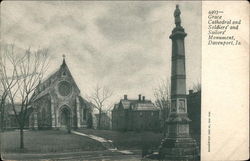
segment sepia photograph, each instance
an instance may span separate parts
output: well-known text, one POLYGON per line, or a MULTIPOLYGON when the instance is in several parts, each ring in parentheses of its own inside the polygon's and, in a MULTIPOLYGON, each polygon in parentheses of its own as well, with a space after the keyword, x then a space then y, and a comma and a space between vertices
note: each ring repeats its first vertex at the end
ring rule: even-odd
POLYGON ((0 65, 0 151, 2 160, 82 160, 87 161, 98 160, 146 161, 155 160, 174 161, 201 160, 201 89, 202 11, 202 3, 198 1, 2 1, 1 6, 1 42, 0 65))

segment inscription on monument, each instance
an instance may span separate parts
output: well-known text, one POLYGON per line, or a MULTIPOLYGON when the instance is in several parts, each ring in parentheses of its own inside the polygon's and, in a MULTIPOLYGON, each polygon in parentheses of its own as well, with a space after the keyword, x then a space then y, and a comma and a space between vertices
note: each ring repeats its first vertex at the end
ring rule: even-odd
POLYGON ((180 99, 178 102, 178 108, 179 112, 185 113, 186 111, 185 104, 185 100, 184 99, 180 99))

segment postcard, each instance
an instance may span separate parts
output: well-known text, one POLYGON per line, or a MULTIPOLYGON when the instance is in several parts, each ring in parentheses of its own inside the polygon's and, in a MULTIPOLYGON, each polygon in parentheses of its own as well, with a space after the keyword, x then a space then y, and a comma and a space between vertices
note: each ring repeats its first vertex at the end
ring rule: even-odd
POLYGON ((1 6, 0 98, 0 151, 2 160, 82 160, 86 161, 97 160, 147 161, 152 160, 169 161, 220 160, 249 160, 249 4, 245 1, 2 1, 1 6))

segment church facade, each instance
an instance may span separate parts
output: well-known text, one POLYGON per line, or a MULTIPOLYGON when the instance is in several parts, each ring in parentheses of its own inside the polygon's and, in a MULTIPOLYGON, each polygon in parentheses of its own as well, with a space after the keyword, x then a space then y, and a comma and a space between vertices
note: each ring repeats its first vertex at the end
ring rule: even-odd
POLYGON ((29 127, 35 129, 51 129, 70 128, 74 129, 79 128, 92 128, 92 113, 93 105, 80 96, 80 90, 77 85, 73 78, 64 58, 63 57, 63 61, 59 69, 38 85, 35 90, 33 96, 31 100, 31 106, 32 112, 29 117, 29 127))

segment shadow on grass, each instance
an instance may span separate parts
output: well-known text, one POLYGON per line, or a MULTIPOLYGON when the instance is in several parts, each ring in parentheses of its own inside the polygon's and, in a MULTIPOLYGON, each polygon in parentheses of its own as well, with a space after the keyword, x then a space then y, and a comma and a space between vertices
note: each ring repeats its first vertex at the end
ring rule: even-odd
POLYGON ((162 133, 152 132, 134 132, 130 131, 126 132, 117 131, 105 130, 97 130, 89 129, 86 129, 82 130, 77 130, 83 133, 88 134, 94 135, 105 138, 105 139, 112 140, 115 147, 122 150, 124 149, 126 150, 130 149, 131 150, 135 149, 136 150, 141 150, 147 148, 154 150, 158 148, 163 137, 163 135, 162 133))
POLYGON ((46 130, 42 131, 25 131, 24 134, 24 144, 25 148, 20 150, 19 145, 19 131, 6 131, 8 132, 1 133, 1 148, 4 153, 39 153, 62 152, 70 152, 85 151, 89 151, 104 150, 103 146, 100 143, 88 138, 71 134, 65 131, 53 130, 46 130))

